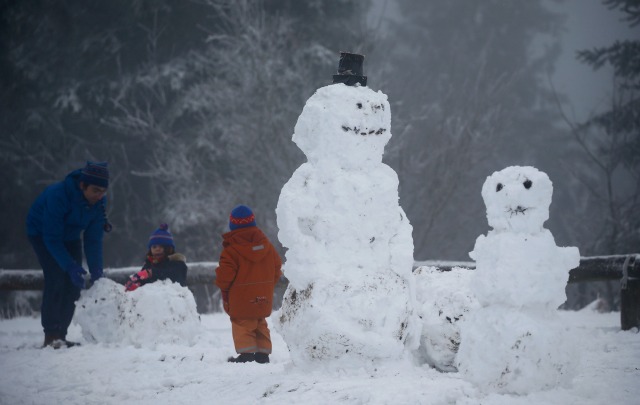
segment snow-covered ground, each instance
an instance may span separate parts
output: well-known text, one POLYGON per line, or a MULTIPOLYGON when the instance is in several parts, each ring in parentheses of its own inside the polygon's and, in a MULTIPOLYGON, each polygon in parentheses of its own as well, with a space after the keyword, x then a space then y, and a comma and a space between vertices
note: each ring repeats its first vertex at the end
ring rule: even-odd
MULTIPOLYGON (((256 404, 324 404, 337 403, 360 404, 578 404, 637 404, 640 395, 640 335, 635 331, 620 331, 619 313, 599 313, 587 308, 579 312, 560 311, 561 319, 577 337, 574 343, 582 353, 579 371, 569 387, 535 392, 522 396, 482 393, 457 373, 442 373, 426 366, 417 366, 405 362, 374 370, 354 369, 301 369, 292 365, 285 342, 272 326, 274 349, 270 365, 226 363, 227 356, 234 354, 228 317, 224 314, 201 315, 201 332, 191 347, 186 344, 159 344, 152 348, 130 344, 90 343, 84 339, 80 326, 73 324, 68 339, 83 342, 81 347, 57 350, 40 348, 43 336, 38 318, 17 318, 0 321, 0 404, 209 404, 213 403, 256 404)), ((274 325, 275 312, 269 322, 274 325)))

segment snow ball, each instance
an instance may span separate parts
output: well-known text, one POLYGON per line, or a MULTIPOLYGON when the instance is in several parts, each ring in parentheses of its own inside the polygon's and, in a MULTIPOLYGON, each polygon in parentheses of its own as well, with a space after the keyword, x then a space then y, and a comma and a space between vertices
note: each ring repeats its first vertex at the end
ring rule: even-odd
POLYGON ((356 168, 368 163, 381 163, 385 146, 391 137, 390 128, 391 119, 390 108, 386 95, 380 91, 375 92, 367 87, 353 87, 342 84, 333 84, 319 89, 309 98, 295 126, 293 140, 312 163, 322 160, 338 160, 344 168, 352 167, 356 168))
POLYGON ((535 312, 531 311, 519 312, 497 307, 474 309, 474 316, 463 320, 463 333, 457 357, 458 369, 465 379, 475 384, 484 392, 496 392, 516 394, 525 394, 539 390, 545 390, 569 384, 575 374, 578 361, 578 355, 574 340, 575 336, 569 336, 559 317, 550 317, 547 311, 535 312))
POLYGON ((193 345, 201 330, 200 318, 197 312, 195 299, 189 289, 168 281, 160 281, 146 285, 131 292, 125 292, 124 287, 106 278, 101 278, 89 290, 83 291, 77 305, 74 321, 81 327, 83 336, 87 341, 118 344, 130 344, 140 347, 154 347, 159 344, 178 344, 193 345))
POLYGON ((487 236, 481 235, 477 238, 474 249, 469 255, 476 261, 476 269, 472 286, 473 293, 483 305, 501 305, 511 307, 517 310, 525 307, 540 308, 545 307, 553 311, 566 301, 565 289, 569 278, 569 271, 579 265, 580 256, 577 247, 557 247, 550 231, 544 229, 537 234, 516 233, 500 233, 490 232, 487 236))
POLYGON ((455 358, 460 342, 460 322, 467 317, 468 312, 479 305, 470 288, 473 271, 465 268, 455 267, 448 271, 442 271, 435 267, 424 266, 415 269, 417 313, 421 321, 422 327, 420 345, 417 351, 418 359, 442 371, 455 371, 455 358))
POLYGON ((546 174, 533 167, 512 166, 494 173, 487 178, 482 188, 482 196, 486 206, 488 223, 497 231, 535 233, 542 230, 544 222, 549 218, 549 207, 551 203, 553 188, 552 183, 546 174))

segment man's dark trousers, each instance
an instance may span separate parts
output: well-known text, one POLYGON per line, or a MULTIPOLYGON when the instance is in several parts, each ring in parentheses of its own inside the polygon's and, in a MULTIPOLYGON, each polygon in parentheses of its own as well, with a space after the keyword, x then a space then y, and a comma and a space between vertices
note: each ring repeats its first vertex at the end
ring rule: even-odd
MULTIPOLYGON (((41 321, 45 335, 55 335, 64 340, 75 311, 75 303, 80 295, 80 289, 73 284, 67 272, 62 269, 46 247, 41 236, 28 236, 43 270, 44 278, 44 285, 41 310, 41 321)), ((77 264, 82 264, 82 246, 81 239, 64 243, 65 247, 77 264)))

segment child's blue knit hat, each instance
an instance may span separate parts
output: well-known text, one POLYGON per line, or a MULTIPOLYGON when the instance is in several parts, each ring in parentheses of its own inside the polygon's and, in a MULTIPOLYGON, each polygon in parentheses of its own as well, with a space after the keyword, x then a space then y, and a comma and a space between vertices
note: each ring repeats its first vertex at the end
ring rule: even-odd
POLYGON ((166 223, 162 223, 159 228, 150 235, 148 243, 148 248, 150 249, 152 245, 156 245, 169 246, 173 247, 175 250, 175 247, 172 235, 169 231, 169 227, 166 223))
POLYGON ((252 211, 249 207, 243 205, 239 205, 232 210, 230 215, 229 226, 230 230, 235 230, 235 229, 253 226, 256 226, 255 217, 252 211))

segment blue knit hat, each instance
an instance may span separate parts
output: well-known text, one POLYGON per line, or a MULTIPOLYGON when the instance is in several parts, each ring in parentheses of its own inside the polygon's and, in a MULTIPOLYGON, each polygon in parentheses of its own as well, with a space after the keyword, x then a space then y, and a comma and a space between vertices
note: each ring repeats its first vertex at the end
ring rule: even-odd
POLYGON ((162 223, 159 228, 150 235, 148 243, 148 248, 150 249, 152 245, 156 245, 169 246, 173 247, 175 250, 175 247, 172 235, 169 231, 169 227, 166 223, 162 223))
POLYGON ((87 161, 86 166, 82 169, 80 177, 80 181, 86 184, 94 185, 99 187, 108 188, 109 181, 108 162, 95 162, 87 161))
POLYGON ((234 230, 240 228, 248 227, 252 226, 256 226, 255 217, 252 211, 249 207, 243 205, 239 205, 232 210, 230 216, 229 226, 230 230, 234 230))

